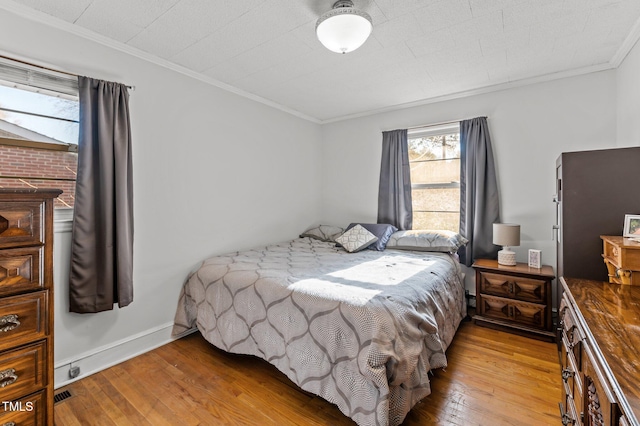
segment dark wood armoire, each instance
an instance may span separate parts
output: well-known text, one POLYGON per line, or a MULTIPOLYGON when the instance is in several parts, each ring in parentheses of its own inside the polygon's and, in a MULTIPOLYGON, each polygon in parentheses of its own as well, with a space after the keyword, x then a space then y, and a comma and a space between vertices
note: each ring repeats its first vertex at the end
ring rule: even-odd
MULTIPOLYGON (((556 206, 557 276, 608 281, 608 273, 602 257, 603 246, 600 235, 622 235, 624 223, 625 214, 640 214, 640 147, 622 148, 561 153, 556 162, 556 206)), ((556 299, 561 300, 561 295, 556 299)))

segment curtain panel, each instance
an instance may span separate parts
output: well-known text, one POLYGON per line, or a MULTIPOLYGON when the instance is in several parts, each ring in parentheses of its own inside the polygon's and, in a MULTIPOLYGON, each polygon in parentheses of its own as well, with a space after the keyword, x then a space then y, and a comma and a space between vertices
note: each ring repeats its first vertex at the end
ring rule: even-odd
POLYGON ((459 250, 460 262, 470 267, 476 258, 496 258, 500 247, 493 245, 493 223, 500 222, 500 209, 498 188, 490 136, 486 116, 460 121, 460 140, 461 158, 460 191, 461 202, 460 211, 460 233, 469 240, 468 244, 459 250))
POLYGON ((80 114, 76 195, 72 232, 69 300, 71 312, 92 313, 113 309, 115 303, 122 307, 129 305, 133 299, 133 196, 131 135, 127 86, 121 84, 97 80, 80 76, 79 81, 79 98, 80 114))
POLYGON ((407 129, 383 131, 381 168, 379 185, 377 222, 394 225, 400 230, 410 230, 412 226, 412 206, 410 173, 408 152, 407 129))

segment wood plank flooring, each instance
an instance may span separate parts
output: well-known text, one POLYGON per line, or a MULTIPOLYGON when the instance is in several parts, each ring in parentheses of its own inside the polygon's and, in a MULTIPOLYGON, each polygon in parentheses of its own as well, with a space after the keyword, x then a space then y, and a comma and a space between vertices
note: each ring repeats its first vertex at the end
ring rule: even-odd
MULTIPOLYGON (((68 389, 73 396, 54 405, 56 426, 95 425, 306 425, 354 426, 354 422, 345 416, 332 404, 300 390, 274 367, 254 357, 227 354, 210 345, 198 332, 59 389, 55 393, 68 389)), ((444 425, 468 426, 473 425, 559 425, 558 402, 561 397, 560 370, 556 345, 477 326, 470 322, 463 322, 447 353, 449 362, 447 370, 437 370, 432 378, 432 394, 417 404, 404 421, 405 426, 444 425)))

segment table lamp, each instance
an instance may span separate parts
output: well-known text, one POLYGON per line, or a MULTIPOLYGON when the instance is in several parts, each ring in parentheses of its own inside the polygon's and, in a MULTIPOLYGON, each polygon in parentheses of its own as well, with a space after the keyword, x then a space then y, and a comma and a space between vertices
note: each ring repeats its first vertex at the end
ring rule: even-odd
POLYGON ((505 223, 493 223, 493 244, 503 246, 503 249, 498 252, 498 262, 500 265, 511 266, 516 266, 516 253, 512 251, 508 247, 519 246, 520 244, 520 225, 505 223))

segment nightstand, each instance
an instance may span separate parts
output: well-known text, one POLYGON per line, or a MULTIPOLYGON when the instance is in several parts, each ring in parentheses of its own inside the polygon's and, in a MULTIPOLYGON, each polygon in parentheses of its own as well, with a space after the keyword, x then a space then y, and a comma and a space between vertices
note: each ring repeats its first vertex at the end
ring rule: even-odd
POLYGON ((552 322, 552 281, 555 277, 552 267, 544 265, 540 268, 531 268, 525 263, 518 263, 514 266, 499 265, 497 260, 485 259, 477 259, 472 266, 475 270, 476 278, 476 314, 473 318, 476 324, 550 341, 555 341, 555 334, 552 322))

